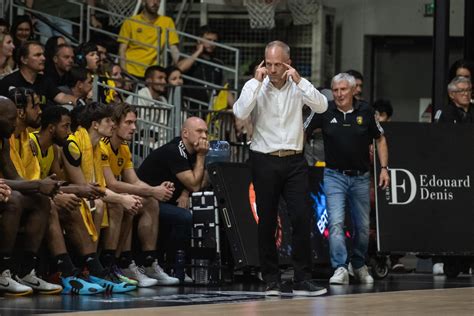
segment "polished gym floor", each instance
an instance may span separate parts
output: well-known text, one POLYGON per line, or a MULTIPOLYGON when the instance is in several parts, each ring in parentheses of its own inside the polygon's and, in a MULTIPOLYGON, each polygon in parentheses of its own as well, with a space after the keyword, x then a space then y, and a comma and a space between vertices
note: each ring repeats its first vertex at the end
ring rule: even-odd
POLYGON ((44 296, 36 295, 20 298, 0 297, 0 315, 17 315, 80 312, 89 315, 126 315, 140 313, 140 316, 152 314, 167 315, 275 315, 297 314, 302 315, 392 315, 396 314, 431 315, 474 315, 474 275, 462 274, 456 278, 448 278, 444 276, 434 276, 428 273, 407 273, 405 274, 389 274, 384 280, 376 280, 375 285, 365 285, 353 284, 346 286, 329 286, 326 279, 315 280, 321 285, 328 287, 328 294, 314 298, 294 297, 288 293, 279 298, 265 298, 261 292, 265 287, 256 281, 250 282, 237 279, 233 283, 215 287, 189 286, 185 287, 157 287, 139 290, 126 294, 115 294, 111 296, 74 296, 66 295, 44 296))

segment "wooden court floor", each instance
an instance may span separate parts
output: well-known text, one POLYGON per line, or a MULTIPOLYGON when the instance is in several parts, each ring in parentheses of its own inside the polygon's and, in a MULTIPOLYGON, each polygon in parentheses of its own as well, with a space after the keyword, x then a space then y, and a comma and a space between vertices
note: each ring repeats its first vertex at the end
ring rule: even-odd
MULTIPOLYGON (((474 288, 455 288, 453 289, 438 289, 358 294, 327 296, 312 298, 290 299, 270 299, 241 303, 215 304, 149 308, 112 310, 74 313, 74 315, 95 315, 106 316, 111 315, 115 316, 126 315, 145 316, 150 315, 171 316, 224 315, 222 316, 288 315, 292 316, 297 315, 432 315, 474 315, 474 288)), ((64 314, 50 314, 54 315, 66 315, 64 314)))

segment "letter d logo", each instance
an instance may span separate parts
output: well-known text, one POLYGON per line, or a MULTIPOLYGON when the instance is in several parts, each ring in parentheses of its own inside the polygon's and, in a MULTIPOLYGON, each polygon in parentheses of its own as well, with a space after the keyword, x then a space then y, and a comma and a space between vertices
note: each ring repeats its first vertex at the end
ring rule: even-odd
POLYGON ((403 205, 408 204, 412 202, 416 195, 417 188, 415 178, 413 174, 409 171, 405 169, 390 169, 391 177, 391 194, 392 198, 389 204, 399 205, 403 205), (409 194, 409 198, 405 201, 399 201, 398 190, 401 189, 403 194, 409 194), (409 180, 409 188, 406 187, 406 179, 397 179, 397 173, 405 173, 409 180))

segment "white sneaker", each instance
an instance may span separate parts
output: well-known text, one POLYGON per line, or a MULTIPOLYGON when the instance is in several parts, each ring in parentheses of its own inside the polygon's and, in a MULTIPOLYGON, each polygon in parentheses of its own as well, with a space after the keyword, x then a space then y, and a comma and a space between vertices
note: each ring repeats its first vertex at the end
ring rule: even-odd
POLYGON ((433 270, 433 275, 443 275, 444 273, 444 263, 436 263, 433 265, 432 272, 433 270))
POLYGON ((339 267, 339 269, 338 267, 331 278, 330 277, 329 283, 332 284, 337 284, 344 285, 349 284, 349 274, 347 269, 343 267, 339 267))
POLYGON ((358 269, 354 269, 354 276, 357 281, 362 284, 372 284, 374 283, 374 279, 372 277, 368 272, 368 269, 366 265, 365 265, 358 269))
POLYGON ((145 273, 147 276, 152 278, 158 280, 158 285, 176 285, 180 283, 179 279, 170 276, 165 272, 163 270, 159 265, 157 260, 155 260, 152 265, 151 267, 145 267, 145 273))
POLYGON ((33 290, 37 291, 41 294, 56 294, 60 293, 63 289, 61 285, 46 282, 37 276, 35 269, 32 269, 30 273, 26 275, 22 278, 16 277, 17 281, 24 285, 31 287, 33 290))
POLYGON ((138 281, 138 287, 149 287, 154 286, 158 284, 158 280, 148 277, 145 273, 145 271, 143 267, 138 267, 132 259, 132 262, 127 269, 123 269, 122 271, 127 277, 138 281))
POLYGON ((6 295, 16 296, 20 296, 27 295, 33 293, 33 289, 31 287, 21 284, 12 278, 10 270, 6 269, 8 270, 3 271, 0 276, 0 291, 5 292, 6 295))

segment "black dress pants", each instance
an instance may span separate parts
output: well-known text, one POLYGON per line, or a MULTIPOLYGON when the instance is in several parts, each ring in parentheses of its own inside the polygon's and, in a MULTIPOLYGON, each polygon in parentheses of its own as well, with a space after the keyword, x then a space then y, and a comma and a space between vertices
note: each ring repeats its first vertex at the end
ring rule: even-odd
POLYGON ((294 269, 294 281, 298 282, 311 278, 311 245, 310 241, 311 219, 311 213, 308 184, 308 167, 303 154, 299 154, 283 157, 274 156, 252 151, 250 157, 252 175, 256 196, 257 210, 259 218, 258 235, 259 256, 262 275, 266 282, 280 281, 280 272, 278 262, 278 254, 275 237, 277 224, 279 198, 282 194, 287 204, 287 209, 292 228, 292 258, 294 269))

